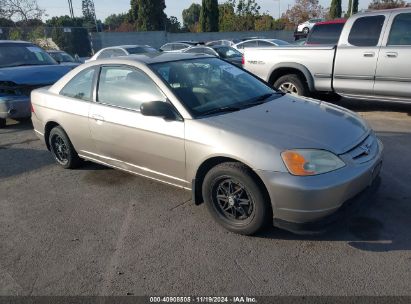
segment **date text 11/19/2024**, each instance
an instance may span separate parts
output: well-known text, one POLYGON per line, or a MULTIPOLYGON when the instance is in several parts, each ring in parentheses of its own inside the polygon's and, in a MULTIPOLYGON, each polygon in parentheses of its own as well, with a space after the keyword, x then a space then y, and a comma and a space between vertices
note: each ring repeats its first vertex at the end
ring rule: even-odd
POLYGON ((150 297, 150 303, 257 303, 256 298, 252 297, 243 296, 225 297, 226 296, 220 297, 214 297, 200 296, 195 297, 150 297))

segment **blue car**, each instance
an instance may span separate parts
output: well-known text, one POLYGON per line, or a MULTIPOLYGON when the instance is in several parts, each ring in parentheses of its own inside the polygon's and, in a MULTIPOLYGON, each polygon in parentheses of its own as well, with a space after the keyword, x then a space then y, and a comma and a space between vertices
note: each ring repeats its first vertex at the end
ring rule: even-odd
POLYGON ((30 94, 33 89, 54 84, 59 79, 74 67, 70 66, 59 65, 52 57, 39 47, 29 42, 9 41, 0 41, 0 128, 6 126, 6 118, 20 119, 29 118, 31 115, 30 94))

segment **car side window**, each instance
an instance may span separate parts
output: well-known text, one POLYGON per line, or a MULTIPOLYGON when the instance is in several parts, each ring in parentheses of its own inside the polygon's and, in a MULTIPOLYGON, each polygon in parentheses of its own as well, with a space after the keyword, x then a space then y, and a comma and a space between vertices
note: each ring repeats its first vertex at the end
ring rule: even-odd
POLYGON ((274 45, 266 41, 258 41, 258 46, 261 47, 273 47, 274 45))
POLYGON ((178 44, 173 44, 173 50, 181 50, 187 48, 187 46, 183 44, 180 44, 176 43, 178 44))
POLYGON ((161 47, 162 52, 163 51, 171 51, 172 50, 172 46, 169 44, 167 44, 161 47))
POLYGON ((166 98, 157 86, 146 74, 139 70, 130 67, 120 66, 103 66, 101 69, 98 88, 98 102, 122 108, 139 111, 142 103, 154 101, 166 101, 166 98))
POLYGON ((360 46, 367 47, 377 46, 385 19, 385 16, 381 15, 376 16, 363 17, 356 19, 352 27, 349 35, 348 42, 352 45, 362 47, 360 46))
POLYGON ((95 72, 95 68, 90 68, 82 71, 72 78, 60 92, 60 96, 61 95, 81 100, 90 101, 92 100, 92 95, 93 83, 95 72))
POLYGON ((401 13, 403 14, 398 14, 394 19, 391 29, 387 45, 411 45, 411 13, 401 13))
POLYGON ((214 56, 218 56, 216 54, 212 49, 208 48, 203 48, 203 53, 206 54, 214 56))
POLYGON ((112 54, 112 50, 110 48, 109 50, 105 50, 101 52, 97 58, 97 59, 101 59, 110 58, 112 54))
POLYGON ((247 41, 249 42, 245 42, 242 44, 242 48, 244 48, 257 47, 257 41, 247 41))
POLYGON ((189 49, 185 52, 190 53, 194 53, 199 54, 197 53, 202 53, 204 52, 204 48, 193 48, 189 49))
POLYGON ((121 49, 113 49, 112 52, 111 57, 115 57, 128 55, 121 49))

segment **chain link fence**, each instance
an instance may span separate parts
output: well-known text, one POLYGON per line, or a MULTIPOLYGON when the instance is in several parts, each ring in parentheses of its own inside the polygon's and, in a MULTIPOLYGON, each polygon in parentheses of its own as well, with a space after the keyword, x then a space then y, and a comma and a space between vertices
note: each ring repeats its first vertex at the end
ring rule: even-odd
POLYGON ((89 32, 87 28, 79 27, 56 27, 38 26, 36 27, 0 27, 0 40, 20 40, 32 42, 46 49, 51 49, 62 50, 70 54, 74 55, 76 54, 81 57, 87 57, 93 54, 93 47, 89 32))

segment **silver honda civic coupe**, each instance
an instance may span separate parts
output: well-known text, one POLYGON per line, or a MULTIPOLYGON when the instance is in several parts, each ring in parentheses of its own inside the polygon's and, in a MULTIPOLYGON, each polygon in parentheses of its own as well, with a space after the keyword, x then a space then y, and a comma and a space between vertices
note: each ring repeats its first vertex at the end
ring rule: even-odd
POLYGON ((32 91, 32 119, 36 134, 45 142, 58 164, 69 169, 78 167, 85 159, 192 191, 194 204, 205 203, 213 218, 228 230, 247 235, 254 234, 267 223, 293 231, 328 218, 343 206, 347 201, 351 201, 371 185, 379 174, 382 162, 383 146, 366 122, 354 113, 345 109, 328 103, 277 92, 253 75, 225 61, 207 55, 163 53, 122 57, 96 61, 77 67, 51 87, 32 91))

